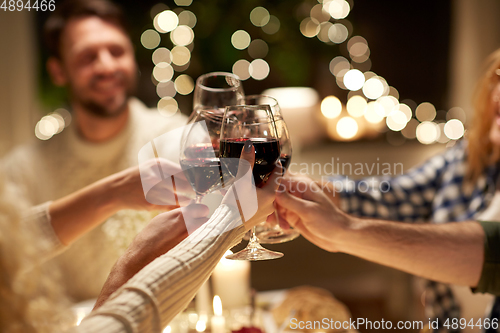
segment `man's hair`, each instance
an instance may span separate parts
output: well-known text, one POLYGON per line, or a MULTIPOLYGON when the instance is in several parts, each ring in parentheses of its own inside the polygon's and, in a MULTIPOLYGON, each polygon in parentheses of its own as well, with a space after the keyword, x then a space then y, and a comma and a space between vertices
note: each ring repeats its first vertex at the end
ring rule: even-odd
POLYGON ((128 32, 128 27, 122 9, 117 5, 107 0, 66 0, 57 5, 56 9, 46 21, 44 27, 44 39, 50 55, 60 58, 61 35, 68 22, 72 19, 90 16, 96 16, 104 20, 112 23, 123 29, 126 32, 128 32))

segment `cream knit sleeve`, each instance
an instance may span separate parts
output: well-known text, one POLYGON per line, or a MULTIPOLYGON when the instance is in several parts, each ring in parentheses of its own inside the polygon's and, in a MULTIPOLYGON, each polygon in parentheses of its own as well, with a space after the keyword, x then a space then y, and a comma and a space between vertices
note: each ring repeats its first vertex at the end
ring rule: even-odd
POLYGON ((33 243, 36 248, 37 258, 37 262, 33 264, 42 263, 68 248, 63 244, 61 243, 52 226, 49 211, 49 206, 51 202, 50 201, 39 205, 28 208, 22 216, 21 223, 22 230, 29 230, 33 235, 32 239, 37 241, 33 243))
POLYGON ((128 282, 113 294, 107 302, 83 321, 74 331, 79 332, 160 332, 174 318, 176 314, 185 309, 203 283, 208 279, 214 268, 226 251, 241 240, 245 232, 238 209, 224 204, 216 210, 211 219, 172 250, 150 263, 128 282))

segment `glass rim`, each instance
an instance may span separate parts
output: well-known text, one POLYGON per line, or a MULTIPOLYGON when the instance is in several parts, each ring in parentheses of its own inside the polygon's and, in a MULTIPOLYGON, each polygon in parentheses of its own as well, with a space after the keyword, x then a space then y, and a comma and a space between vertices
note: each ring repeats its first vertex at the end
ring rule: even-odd
POLYGON ((200 86, 209 91, 215 91, 219 92, 230 91, 234 91, 238 90, 241 86, 241 79, 236 74, 228 72, 211 72, 202 75, 197 78, 196 82, 196 86, 200 86), (210 87, 201 83, 202 80, 209 77, 213 77, 214 76, 222 76, 231 77, 236 80, 237 84, 238 85, 226 88, 218 88, 210 87))
POLYGON ((217 111, 212 108, 206 107, 207 108, 202 108, 197 110, 196 112, 199 114, 203 114, 208 116, 210 118, 218 118, 222 119, 220 120, 221 122, 224 116, 224 111, 217 111))
MULTIPOLYGON (((244 98, 245 102, 248 99, 252 98, 256 99, 257 98, 267 98, 272 100, 276 103, 274 104, 258 104, 261 105, 268 105, 272 106, 275 105, 279 105, 278 100, 274 97, 269 95, 259 94, 255 94, 251 95, 246 95, 244 98)), ((248 105, 247 103, 246 105, 248 105)))

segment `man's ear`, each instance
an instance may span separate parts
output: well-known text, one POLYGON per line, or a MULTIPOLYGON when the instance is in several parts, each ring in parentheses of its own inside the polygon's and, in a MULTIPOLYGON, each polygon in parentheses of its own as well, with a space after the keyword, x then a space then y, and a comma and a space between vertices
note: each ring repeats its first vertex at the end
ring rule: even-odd
POLYGON ((67 81, 67 77, 60 60, 54 57, 50 57, 47 61, 46 66, 47 70, 51 77, 53 83, 58 86, 62 86, 66 85, 67 81))

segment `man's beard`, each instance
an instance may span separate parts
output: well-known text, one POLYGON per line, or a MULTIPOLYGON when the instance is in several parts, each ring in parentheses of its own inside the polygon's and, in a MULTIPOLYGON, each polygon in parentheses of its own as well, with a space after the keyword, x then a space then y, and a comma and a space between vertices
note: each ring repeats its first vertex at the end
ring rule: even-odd
MULTIPOLYGON (((127 110, 128 101, 130 97, 134 95, 136 84, 135 85, 136 78, 132 78, 127 83, 127 88, 125 92, 125 97, 121 104, 116 107, 111 108, 103 103, 99 103, 89 98, 85 98, 80 95, 73 87, 70 87, 72 96, 72 99, 88 112, 93 115, 102 118, 114 118, 119 116, 127 110)), ((94 80, 98 80, 100 78, 96 77, 94 80)), ((120 73, 116 75, 123 75, 123 74, 120 73)), ((124 75, 122 78, 125 79, 124 75)))
POLYGON ((128 92, 125 97, 123 102, 117 107, 111 109, 92 100, 88 99, 80 99, 76 97, 76 99, 81 106, 87 111, 93 115, 102 118, 113 118, 117 117, 127 110, 128 99, 133 95, 128 92))

